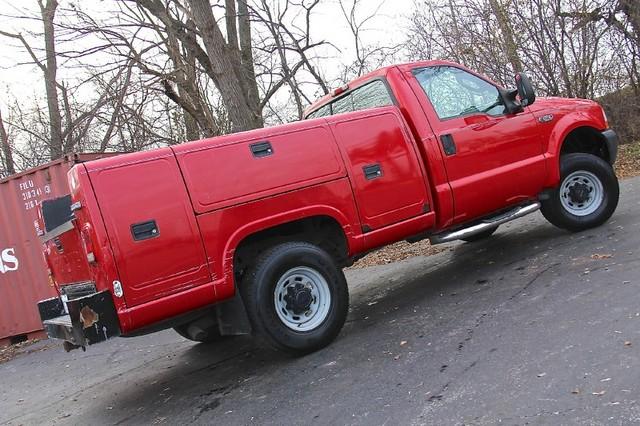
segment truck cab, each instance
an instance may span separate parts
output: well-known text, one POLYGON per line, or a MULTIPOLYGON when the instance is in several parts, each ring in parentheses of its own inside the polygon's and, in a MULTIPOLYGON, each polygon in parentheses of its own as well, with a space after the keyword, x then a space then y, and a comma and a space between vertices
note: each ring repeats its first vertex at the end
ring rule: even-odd
POLYGON ((327 345, 338 335, 348 311, 348 290, 342 268, 368 252, 392 242, 428 238, 435 244, 461 239, 471 241, 489 237, 501 224, 541 209, 550 223, 575 232, 602 224, 614 213, 618 199, 618 183, 612 168, 618 142, 599 104, 588 100, 537 98, 527 75, 516 74, 516 89, 508 90, 457 64, 440 60, 390 66, 361 77, 310 105, 303 121, 143 152, 122 155, 77 165, 69 172, 69 196, 42 204, 43 246, 51 277, 61 296, 38 304, 48 335, 66 340, 66 348, 84 347, 119 335, 132 336, 171 327, 186 338, 197 341, 219 341, 230 335, 252 333, 276 348, 295 354, 305 354, 327 345))

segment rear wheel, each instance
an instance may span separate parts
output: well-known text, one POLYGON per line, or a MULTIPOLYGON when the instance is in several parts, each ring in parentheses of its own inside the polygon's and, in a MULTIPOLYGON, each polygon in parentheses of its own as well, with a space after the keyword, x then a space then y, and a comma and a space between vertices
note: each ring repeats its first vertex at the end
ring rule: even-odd
POLYGON ((555 189, 547 200, 542 201, 541 212, 548 221, 554 225, 575 232, 599 226, 609 219, 617 207, 619 196, 618 180, 610 164, 598 157, 588 154, 576 153, 561 157, 561 181, 559 187, 555 189))
POLYGON ((320 349, 333 341, 345 322, 348 310, 348 289, 344 275, 331 256, 321 248, 305 242, 291 242, 278 245, 260 255, 243 280, 241 287, 247 312, 254 330, 258 336, 277 349, 296 355, 301 355, 320 349))
POLYGON ((485 239, 493 235, 498 228, 498 226, 495 226, 479 233, 470 236, 462 239, 463 241, 470 242, 474 242, 485 239))

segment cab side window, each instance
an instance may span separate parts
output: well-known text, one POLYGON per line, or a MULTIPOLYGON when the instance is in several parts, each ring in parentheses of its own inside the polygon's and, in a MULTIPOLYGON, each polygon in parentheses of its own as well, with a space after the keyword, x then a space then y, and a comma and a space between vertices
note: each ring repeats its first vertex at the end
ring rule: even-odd
POLYGON ((437 66, 414 70, 414 74, 430 101, 438 116, 442 120, 478 113, 485 113, 492 116, 503 115, 505 111, 505 106, 498 90, 495 86, 476 76, 456 67, 446 66, 437 66))

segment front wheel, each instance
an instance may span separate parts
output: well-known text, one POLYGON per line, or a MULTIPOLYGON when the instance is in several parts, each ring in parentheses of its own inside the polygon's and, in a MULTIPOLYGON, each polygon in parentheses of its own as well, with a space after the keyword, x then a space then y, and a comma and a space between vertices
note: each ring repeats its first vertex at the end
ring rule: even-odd
POLYGON ((575 232, 599 226, 609 219, 617 207, 619 196, 619 187, 617 178, 610 164, 598 157, 588 154, 576 153, 561 157, 561 185, 553 191, 549 199, 542 201, 541 211, 545 218, 555 226, 575 232))
POLYGON ((348 310, 348 290, 346 280, 343 273, 329 254, 317 246, 303 242, 291 242, 278 245, 260 255, 241 283, 241 289, 249 318, 257 335, 276 348, 295 355, 302 355, 319 349, 327 345, 335 339, 345 322, 348 310))

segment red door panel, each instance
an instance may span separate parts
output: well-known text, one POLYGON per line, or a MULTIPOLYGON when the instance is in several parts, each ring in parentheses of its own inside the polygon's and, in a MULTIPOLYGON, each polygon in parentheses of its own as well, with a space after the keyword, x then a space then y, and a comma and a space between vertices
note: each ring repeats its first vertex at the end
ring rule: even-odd
POLYGON ((441 129, 438 133, 438 138, 447 133, 452 138, 456 148, 456 153, 452 155, 445 155, 445 165, 455 200, 455 221, 459 222, 486 214, 505 207, 534 197, 541 191, 546 175, 546 163, 542 151, 542 144, 537 134, 537 120, 528 111, 513 116, 483 117, 485 122, 476 124, 467 124, 464 119, 450 120, 447 129, 441 129))
POLYGON ((543 145, 536 118, 526 109, 518 114, 505 114, 503 104, 486 105, 495 99, 486 100, 473 97, 473 101, 478 103, 478 110, 466 112, 458 110, 464 105, 464 95, 469 85, 476 86, 476 91, 483 87, 490 94, 498 95, 498 89, 491 83, 468 71, 456 66, 437 66, 416 69, 409 73, 409 81, 418 97, 429 120, 444 161, 445 169, 454 197, 455 223, 464 222, 529 199, 535 198, 543 188, 546 177, 546 162, 543 152, 543 145), (429 69, 433 74, 424 74, 420 83, 420 73, 429 69), (461 76, 460 81, 453 78, 455 74, 461 76), (483 112, 484 106, 491 113, 483 112))
POLYGON ((375 115, 369 111, 364 114, 355 114, 343 115, 344 119, 334 122, 333 129, 348 160, 350 171, 350 176, 363 226, 373 230, 425 213, 425 206, 428 202, 425 179, 413 144, 398 110, 394 107, 377 109, 375 115))
POLYGON ((93 170, 90 175, 111 242, 127 305, 134 306, 174 292, 211 281, 200 235, 193 211, 183 180, 172 152, 167 149, 158 151, 159 155, 149 161, 127 163, 124 155, 122 163, 109 168, 93 170))

